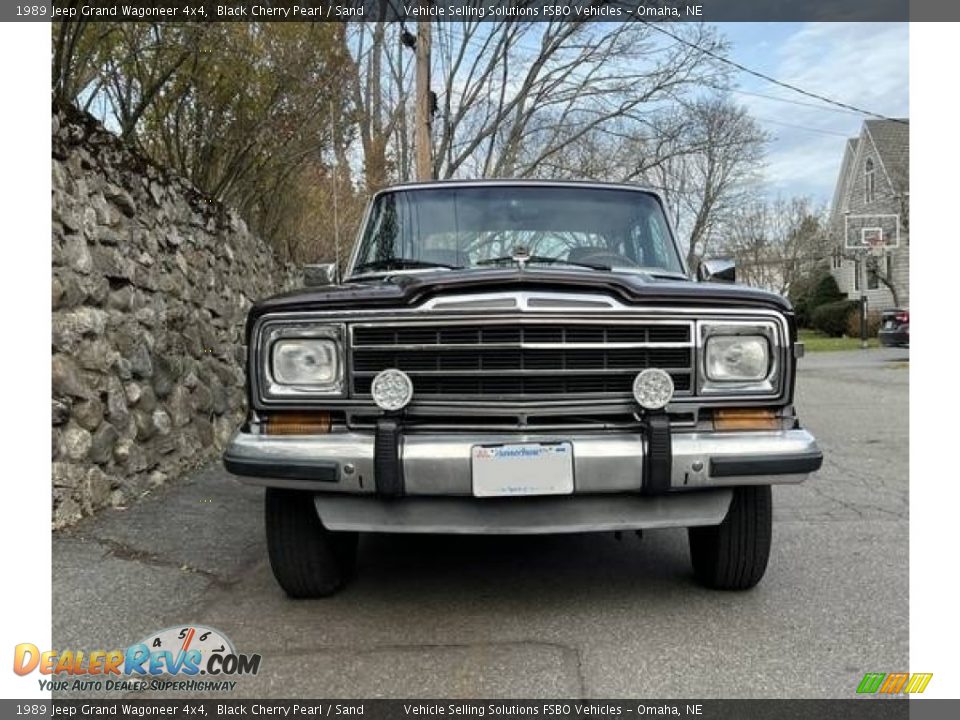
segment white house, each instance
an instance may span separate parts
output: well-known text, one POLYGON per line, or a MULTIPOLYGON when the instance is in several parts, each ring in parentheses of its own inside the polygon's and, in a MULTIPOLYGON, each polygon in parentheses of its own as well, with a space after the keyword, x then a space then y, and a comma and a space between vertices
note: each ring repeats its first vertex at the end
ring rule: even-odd
POLYGON ((831 209, 831 231, 835 240, 835 248, 831 263, 831 270, 841 290, 852 299, 859 299, 862 274, 860 264, 866 258, 866 293, 870 311, 909 306, 909 125, 906 119, 887 120, 873 119, 864 122, 859 136, 847 141, 831 209), (858 221, 866 228, 857 231, 872 234, 870 218, 878 218, 877 225, 885 224, 883 233, 889 237, 899 234, 899 246, 880 257, 848 251, 844 240, 858 221), (899 216, 899 227, 896 220, 889 216, 899 216))

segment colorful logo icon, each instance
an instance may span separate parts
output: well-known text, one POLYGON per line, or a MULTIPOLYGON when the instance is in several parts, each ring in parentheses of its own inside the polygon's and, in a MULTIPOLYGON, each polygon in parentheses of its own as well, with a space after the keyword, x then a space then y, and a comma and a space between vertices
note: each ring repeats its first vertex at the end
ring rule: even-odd
POLYGON ((866 673, 855 691, 859 694, 916 694, 923 693, 933 677, 933 673, 866 673))

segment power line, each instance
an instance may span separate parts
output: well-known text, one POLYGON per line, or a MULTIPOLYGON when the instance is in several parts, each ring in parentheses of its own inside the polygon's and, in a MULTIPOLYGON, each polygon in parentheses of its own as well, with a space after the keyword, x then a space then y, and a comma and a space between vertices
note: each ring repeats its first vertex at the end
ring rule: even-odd
MULTIPOLYGON (((807 102, 760 93, 725 87, 712 84, 702 83, 702 87, 722 92, 730 92, 762 98, 794 105, 819 109, 832 112, 861 116, 865 111, 836 107, 826 107, 822 104, 807 102)), ((771 119, 754 116, 755 119, 761 122, 826 135, 840 137, 850 137, 847 133, 804 125, 799 125, 771 119)), ((472 45, 474 41, 483 41, 484 38, 476 36, 468 38, 464 35, 449 28, 443 30, 453 37, 472 45)), ((535 48, 520 42, 513 42, 514 46, 535 53, 539 52, 541 48, 535 48)), ((687 41, 682 41, 689 47, 697 49, 712 55, 709 51, 687 41)), ((574 80, 586 81, 586 78, 572 71, 569 75, 574 80)))
MULTIPOLYGON (((819 103, 813 103, 754 92, 702 83, 702 87, 723 92, 731 92, 799 106, 814 108, 827 111, 861 116, 865 113, 885 117, 836 102, 780 82, 744 67, 669 32, 663 31, 682 44, 722 61, 727 62, 752 74, 756 74, 796 91, 827 102, 833 102, 839 107, 826 107, 819 103)), ((847 138, 848 134, 833 130, 785 122, 764 117, 754 116, 755 120, 764 124, 775 125, 830 136, 847 138)), ((467 36, 461 32, 449 27, 443 27, 443 32, 455 39, 472 46, 476 43, 485 43, 488 39, 481 35, 467 36)), ((542 49, 514 40, 513 46, 537 54, 542 49)), ((586 82, 589 78, 579 75, 574 71, 568 74, 571 79, 586 82)), ((448 88, 450 92, 462 94, 462 90, 448 88)), ((659 27, 639 20, 659 31, 659 27)), ((386 0, 392 6, 394 0, 386 0)))
POLYGON ((805 90, 795 85, 779 80, 759 71, 754 70, 708 49, 691 42, 666 29, 655 23, 648 21, 636 20, 636 22, 646 25, 680 43, 699 51, 720 62, 728 65, 740 71, 808 97, 867 116, 903 124, 909 124, 904 120, 890 117, 845 103, 841 102, 820 94, 805 90))
POLYGON ((820 110, 850 115, 861 116, 859 112, 833 107, 825 107, 823 104, 800 101, 773 95, 744 90, 737 88, 718 86, 720 85, 704 85, 704 87, 722 92, 729 92, 737 94, 744 95, 790 104, 803 107, 815 108, 820 110))
POLYGON ((809 132, 817 133, 825 135, 849 138, 849 134, 825 129, 783 122, 778 120, 757 116, 750 116, 755 120, 762 123, 766 123, 809 132))
MULTIPOLYGON (((826 108, 821 104, 804 102, 776 96, 733 88, 723 87, 711 84, 702 84, 705 88, 726 92, 730 92, 806 107, 861 116, 867 115, 908 125, 906 121, 859 108, 803 89, 754 70, 685 39, 650 22, 637 20, 641 24, 647 25, 683 44, 742 71, 795 92, 835 106, 826 108)), ((766 120, 771 123, 819 133, 847 137, 847 134, 806 126, 792 125, 778 121, 766 120)), ((446 32, 470 44, 483 38, 474 36, 469 38, 446 27, 446 32)), ((515 41, 514 46, 536 53, 542 48, 535 48, 515 41)), ((586 79, 574 73, 570 73, 571 78, 582 81, 586 79)))

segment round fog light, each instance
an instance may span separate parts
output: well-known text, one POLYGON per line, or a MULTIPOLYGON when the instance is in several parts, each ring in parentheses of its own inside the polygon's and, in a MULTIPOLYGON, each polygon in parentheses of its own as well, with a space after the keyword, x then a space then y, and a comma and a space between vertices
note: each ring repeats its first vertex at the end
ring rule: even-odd
POLYGON ((371 392, 373 399, 377 406, 386 411, 396 411, 405 407, 410 401, 413 395, 413 384, 408 375, 399 369, 389 368, 378 373, 372 381, 371 392))
POLYGON ((671 376, 664 370, 657 368, 649 368, 640 372, 636 377, 633 384, 633 395, 639 405, 648 410, 658 410, 664 408, 672 398, 674 391, 674 386, 671 376))

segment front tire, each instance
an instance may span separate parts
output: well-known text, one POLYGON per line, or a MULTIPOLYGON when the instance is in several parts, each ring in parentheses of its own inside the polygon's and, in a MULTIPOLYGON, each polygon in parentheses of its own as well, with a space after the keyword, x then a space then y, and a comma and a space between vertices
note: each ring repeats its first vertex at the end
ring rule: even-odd
POLYGON ((358 533, 332 532, 324 527, 315 509, 312 494, 303 492, 272 488, 267 488, 265 498, 265 519, 268 554, 273 573, 278 583, 291 598, 314 598, 328 596, 339 590, 355 570, 358 533))
POLYGON ((766 569, 770 552, 772 532, 772 498, 770 486, 736 487, 727 517, 718 526, 694 527, 688 529, 691 558, 696 579, 704 586, 720 590, 745 590, 754 587, 762 578, 766 569))

